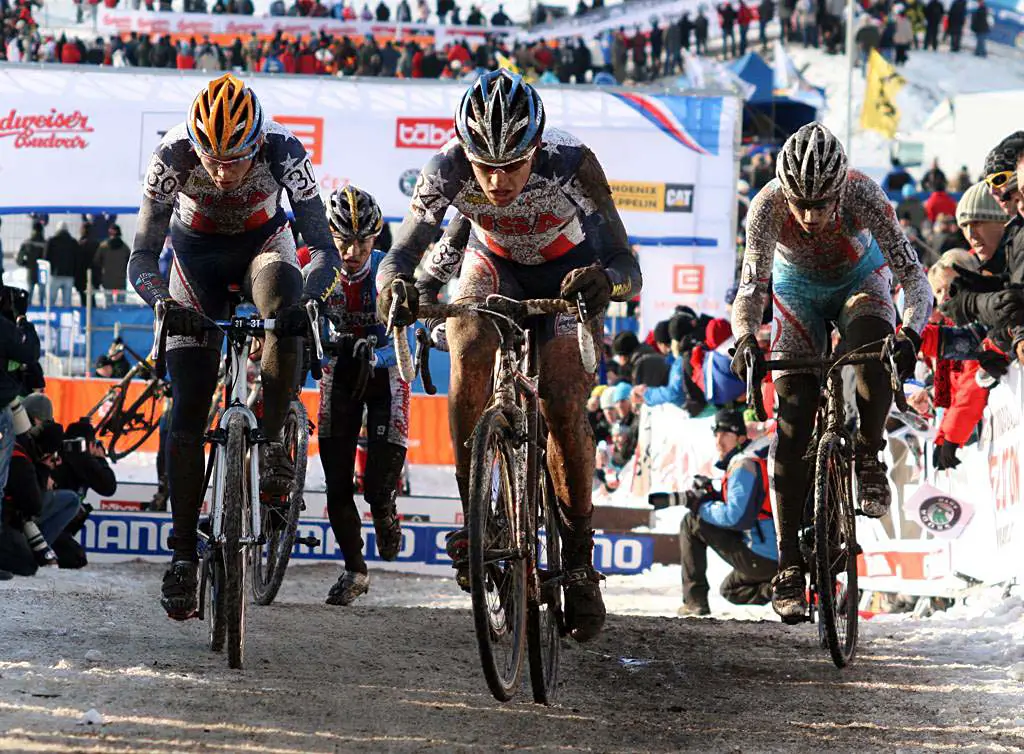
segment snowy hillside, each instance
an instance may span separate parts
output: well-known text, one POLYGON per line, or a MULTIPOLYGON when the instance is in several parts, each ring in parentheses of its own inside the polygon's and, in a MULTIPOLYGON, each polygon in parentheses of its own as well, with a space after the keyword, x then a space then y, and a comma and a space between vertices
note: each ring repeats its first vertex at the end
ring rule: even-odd
MULTIPOLYGON (((910 51, 908 64, 898 70, 908 82, 896 99, 901 112, 900 136, 921 131, 936 108, 949 96, 971 93, 1024 88, 1024 56, 992 45, 993 51, 987 59, 976 58, 967 51, 955 55, 945 51, 934 52, 910 51)), ((845 142, 847 118, 846 109, 847 70, 845 57, 825 55, 822 51, 792 46, 789 52, 809 83, 825 88, 829 108, 822 121, 845 142)), ((865 85, 860 71, 855 71, 853 86, 853 144, 848 146, 852 154, 852 164, 878 178, 889 169, 889 142, 882 134, 862 131, 858 126, 865 85)), ((940 154, 940 161, 947 171, 959 167, 965 158, 956 154, 940 154)), ((1003 136, 1020 127, 1019 123, 1007 121, 1003 136)), ((998 120, 998 113, 993 113, 993 120, 998 120)))

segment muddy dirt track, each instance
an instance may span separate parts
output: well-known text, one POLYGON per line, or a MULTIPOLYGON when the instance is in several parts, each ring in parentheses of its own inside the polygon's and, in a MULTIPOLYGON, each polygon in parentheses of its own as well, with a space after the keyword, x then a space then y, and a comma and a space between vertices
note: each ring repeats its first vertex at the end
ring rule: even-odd
POLYGON ((1024 746, 1024 693, 1001 669, 928 656, 901 641, 897 628, 870 627, 855 666, 837 672, 817 646, 813 628, 789 629, 774 623, 611 616, 603 637, 588 646, 565 644, 559 705, 547 708, 531 703, 525 687, 519 701, 503 705, 490 698, 479 670, 470 615, 464 610, 373 605, 408 578, 378 574, 366 604, 339 609, 317 603, 333 572, 314 566, 292 571, 277 605, 250 609, 246 670, 232 671, 204 646, 205 626, 198 621, 177 625, 164 618, 157 602, 159 566, 129 564, 94 568, 88 579, 39 587, 37 579, 0 584, 0 750, 72 752, 291 752, 548 751, 641 752, 698 751, 860 751, 878 749, 951 749, 1016 750, 1024 746), (84 726, 76 723, 90 707, 104 715, 105 726, 84 726))

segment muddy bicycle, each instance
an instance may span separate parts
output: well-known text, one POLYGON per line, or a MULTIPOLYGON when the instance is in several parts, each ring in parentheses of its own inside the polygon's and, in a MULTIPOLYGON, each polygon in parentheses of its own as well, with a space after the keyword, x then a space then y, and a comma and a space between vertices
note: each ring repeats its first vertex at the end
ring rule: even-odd
POLYGON ((165 401, 170 395, 170 384, 155 372, 153 359, 138 354, 118 337, 112 342, 122 347, 136 362, 124 377, 110 387, 104 395, 85 416, 95 425, 97 438, 103 442, 108 458, 115 463, 140 448, 158 427, 165 401), (132 386, 142 385, 141 392, 136 393, 132 386))
MULTIPOLYGON (((823 357, 804 357, 772 359, 765 362, 766 371, 811 370, 821 375, 822 395, 815 417, 814 431, 805 457, 813 462, 801 544, 810 575, 807 621, 818 622, 820 645, 827 649, 835 665, 842 669, 854 659, 858 638, 859 600, 857 562, 861 549, 856 538, 854 440, 847 422, 841 367, 880 362, 889 370, 896 406, 903 412, 909 412, 895 360, 895 338, 891 337, 846 352, 828 353, 823 357)), ((747 401, 754 409, 759 421, 767 419, 759 384, 755 381, 753 357, 747 354, 747 401)))
MULTIPOLYGON (((561 638, 567 633, 562 613, 561 564, 561 516, 547 464, 546 435, 540 411, 539 382, 539 346, 536 328, 542 316, 568 312, 570 303, 559 299, 518 301, 493 294, 480 304, 421 306, 421 318, 479 316, 493 324, 499 338, 491 399, 478 420, 471 439, 468 524, 469 540, 469 579, 477 641, 484 675, 491 692, 498 700, 507 701, 517 691, 527 655, 534 701, 550 704, 557 689, 561 638)), ((593 337, 587 324, 577 327, 584 365, 592 371, 596 364, 593 337)), ((417 355, 420 366, 426 366, 430 343, 421 330, 417 355)), ((431 393, 429 371, 422 370, 426 390, 431 393)), ((405 335, 395 334, 396 344, 405 335)))
MULTIPOLYGON (((291 403, 284 430, 286 443, 298 468, 293 489, 282 507, 287 513, 271 514, 260 493, 259 445, 268 441, 253 410, 247 404, 249 393, 246 366, 254 338, 275 330, 275 320, 249 316, 234 316, 224 321, 209 320, 204 329, 224 333, 226 341, 226 406, 206 438, 212 446, 205 485, 212 484, 213 500, 207 531, 200 530, 201 550, 199 617, 208 620, 210 648, 222 652, 226 643, 229 668, 241 668, 244 662, 246 583, 249 568, 253 571, 255 597, 260 600, 260 588, 272 587, 271 601, 286 568, 294 539, 304 481, 306 441, 308 437, 308 421, 298 400, 291 403), (282 519, 285 528, 274 529, 282 519)), ((159 303, 156 309, 155 361, 158 373, 163 372, 167 333, 164 324, 165 307, 159 303)), ((307 311, 316 352, 312 364, 315 378, 319 380, 320 348, 316 302, 308 302, 307 311)))

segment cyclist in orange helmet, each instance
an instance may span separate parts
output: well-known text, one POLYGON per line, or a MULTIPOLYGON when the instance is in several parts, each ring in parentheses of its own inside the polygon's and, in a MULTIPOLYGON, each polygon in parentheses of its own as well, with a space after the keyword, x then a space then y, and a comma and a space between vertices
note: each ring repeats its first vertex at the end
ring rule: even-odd
POLYGON ((197 582, 196 530, 202 499, 204 475, 203 437, 211 397, 216 385, 222 336, 202 329, 206 318, 223 319, 229 314, 229 285, 240 285, 264 317, 276 317, 279 328, 267 334, 261 362, 264 392, 263 428, 270 441, 261 447, 261 493, 274 498, 289 495, 295 473, 281 436, 286 410, 300 380, 301 336, 306 328, 305 302, 310 299, 325 300, 336 283, 342 265, 331 238, 318 184, 305 148, 290 131, 267 118, 254 92, 233 74, 227 74, 206 84, 192 103, 185 122, 170 130, 155 150, 146 173, 134 249, 128 264, 128 279, 148 304, 164 303, 169 334, 167 361, 175 392, 169 437, 168 471, 174 531, 170 544, 174 554, 162 585, 162 604, 170 617, 181 620, 195 615, 197 582), (304 280, 298 267, 294 238, 280 200, 287 191, 296 228, 309 245, 311 260, 304 280), (159 257, 168 228, 175 250, 168 280, 159 273, 159 257))

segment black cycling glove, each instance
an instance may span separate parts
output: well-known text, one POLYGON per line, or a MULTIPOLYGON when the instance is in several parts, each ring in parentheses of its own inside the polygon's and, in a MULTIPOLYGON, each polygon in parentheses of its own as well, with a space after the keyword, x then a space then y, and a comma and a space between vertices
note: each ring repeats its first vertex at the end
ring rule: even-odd
POLYGON ((903 327, 895 339, 895 360, 900 380, 904 381, 914 376, 917 361, 917 355, 921 345, 921 337, 912 329, 903 327))
POLYGON ((747 355, 752 356, 754 369, 753 380, 755 385, 760 384, 766 374, 765 356, 754 335, 749 334, 740 338, 732 352, 733 359, 731 365, 732 372, 740 379, 746 382, 748 377, 747 370, 747 355))
POLYGON ((207 322, 206 317, 200 312, 185 306, 173 300, 164 300, 166 308, 164 318, 164 325, 168 335, 197 338, 202 337, 207 322))
POLYGON ((612 290, 611 280, 605 270, 598 264, 571 270, 564 278, 561 284, 560 296, 575 305, 577 294, 582 294, 588 318, 601 315, 611 300, 612 290))
POLYGON ((419 310, 419 293, 416 288, 412 276, 403 273, 396 276, 391 284, 378 292, 377 303, 377 315, 382 324, 387 325, 392 306, 394 295, 391 287, 396 282, 400 283, 400 289, 404 289, 404 302, 396 311, 393 324, 398 327, 410 326, 416 321, 419 310))

